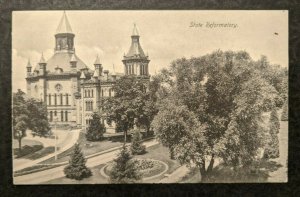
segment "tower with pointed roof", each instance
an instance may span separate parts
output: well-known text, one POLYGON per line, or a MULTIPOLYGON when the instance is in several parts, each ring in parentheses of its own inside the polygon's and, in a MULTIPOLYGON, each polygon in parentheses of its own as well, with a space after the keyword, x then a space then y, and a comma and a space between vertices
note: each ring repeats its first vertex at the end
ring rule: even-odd
POLYGON ((123 60, 122 61, 124 65, 124 71, 125 75, 134 75, 146 78, 149 78, 148 66, 150 61, 147 55, 145 55, 140 43, 140 37, 136 24, 134 24, 133 33, 132 31, 131 40, 131 45, 128 52, 123 56, 123 60))

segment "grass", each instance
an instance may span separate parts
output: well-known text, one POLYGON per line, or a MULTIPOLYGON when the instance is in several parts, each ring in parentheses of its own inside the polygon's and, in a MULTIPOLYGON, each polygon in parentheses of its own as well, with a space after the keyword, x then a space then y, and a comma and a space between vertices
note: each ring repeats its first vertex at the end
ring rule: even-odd
POLYGON ((42 149, 43 148, 43 144, 40 142, 33 140, 23 139, 22 142, 22 149, 20 153, 18 147, 19 145, 17 140, 13 140, 13 151, 14 155, 16 158, 20 158, 31 154, 36 152, 42 149))
MULTIPOLYGON (((147 148, 147 153, 143 155, 134 156, 134 158, 148 159, 146 158, 160 160, 168 164, 169 168, 167 172, 165 173, 171 173, 177 169, 181 165, 175 160, 171 160, 169 157, 169 153, 168 149, 159 144, 147 148)), ((109 183, 109 180, 101 175, 100 172, 101 168, 105 166, 107 164, 101 164, 101 165, 91 168, 93 174, 91 177, 78 181, 70 179, 63 177, 56 179, 43 183, 44 184, 98 184, 109 183)), ((143 182, 145 183, 153 183, 157 182, 164 177, 162 176, 149 180, 143 182)))
POLYGON ((20 176, 33 173, 36 172, 37 172, 41 171, 46 170, 60 166, 61 165, 36 165, 32 166, 19 170, 15 172, 14 173, 15 178, 16 176, 20 176))
MULTIPOLYGON (((85 137, 85 134, 81 132, 79 136, 78 142, 80 145, 84 156, 88 156, 105 150, 116 147, 121 146, 123 143, 120 141, 112 141, 106 140, 94 142, 87 141, 85 137)), ((74 146, 73 147, 57 155, 57 160, 56 162, 54 157, 53 157, 46 160, 40 163, 41 164, 50 164, 64 162, 69 160, 70 156, 73 152, 74 146)))
MULTIPOLYGON (((248 168, 244 167, 240 167, 235 170, 230 166, 226 166, 225 164, 221 164, 215 167, 212 172, 210 178, 207 182, 212 183, 251 183, 268 182, 269 173, 277 170, 281 165, 273 161, 262 159, 248 168)), ((201 177, 199 172, 199 168, 193 167, 190 171, 180 182, 183 183, 197 183, 201 182, 201 177)))

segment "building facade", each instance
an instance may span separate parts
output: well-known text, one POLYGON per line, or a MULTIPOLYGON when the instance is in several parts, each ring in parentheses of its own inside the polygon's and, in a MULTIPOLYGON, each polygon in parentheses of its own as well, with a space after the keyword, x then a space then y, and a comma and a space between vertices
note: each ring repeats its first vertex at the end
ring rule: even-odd
MULTIPOLYGON (((75 126, 87 127, 90 123, 94 112, 100 112, 102 98, 114 96, 113 86, 122 75, 135 75, 147 82, 150 78, 148 70, 148 66, 150 61, 140 45, 138 32, 135 24, 131 38, 132 41, 128 53, 124 55, 122 60, 124 67, 124 73, 115 73, 114 69, 110 72, 109 70, 105 70, 100 61, 99 55, 97 56, 92 70, 76 55, 74 41, 75 35, 73 32, 65 12, 64 12, 55 34, 55 42, 54 53, 52 57, 46 61, 42 54, 39 62, 33 70, 29 60, 26 68, 27 72, 26 83, 27 81, 27 93, 29 96, 40 100, 47 104, 48 117, 50 124, 70 125, 75 126)), ((115 124, 107 125, 104 119, 105 124, 108 132, 115 133, 115 124)))

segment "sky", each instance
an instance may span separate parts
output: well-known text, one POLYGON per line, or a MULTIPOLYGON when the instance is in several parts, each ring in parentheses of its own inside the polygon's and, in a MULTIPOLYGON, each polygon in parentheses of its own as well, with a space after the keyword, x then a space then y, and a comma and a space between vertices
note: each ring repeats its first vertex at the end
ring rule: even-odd
MULTIPOLYGON (((149 73, 153 74, 163 68, 168 67, 173 60, 183 57, 189 58, 201 56, 217 50, 246 50, 255 61, 263 55, 267 56, 271 64, 278 64, 284 67, 288 67, 288 11, 199 11, 65 11, 75 35, 75 52, 91 69, 98 54, 105 69, 112 71, 113 63, 117 72, 123 72, 122 56, 129 50, 134 22, 136 24, 140 35, 140 43, 145 53, 149 55, 149 73), (215 24, 221 24, 221 26, 212 26, 215 24)), ((26 90, 26 66, 29 58, 34 69, 43 53, 46 60, 50 58, 54 52, 55 39, 54 35, 64 11, 13 11, 12 36, 12 83, 13 91, 19 89, 26 90)))

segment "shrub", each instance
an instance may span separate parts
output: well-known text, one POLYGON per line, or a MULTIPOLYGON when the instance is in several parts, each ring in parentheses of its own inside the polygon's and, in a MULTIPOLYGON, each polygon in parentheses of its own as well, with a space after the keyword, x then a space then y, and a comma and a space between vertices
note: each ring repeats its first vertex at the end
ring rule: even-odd
POLYGON ((100 116, 96 113, 94 113, 92 117, 92 120, 90 125, 87 130, 86 137, 87 140, 90 141, 98 141, 102 139, 103 138, 103 134, 106 132, 106 128, 105 128, 104 124, 102 124, 100 120, 100 116))
POLYGON ((131 146, 130 148, 133 155, 140 155, 145 153, 146 152, 146 148, 144 144, 143 146, 141 139, 142 140, 140 131, 138 130, 134 130, 132 136, 133 134, 132 139, 131 146))
POLYGON ((287 98, 283 106, 281 118, 281 121, 288 121, 288 101, 287 98))
POLYGON ((110 177, 110 182, 115 183, 133 183, 141 179, 141 175, 137 167, 137 161, 132 159, 132 157, 130 153, 125 145, 124 144, 121 150, 121 151, 116 159, 114 159, 114 163, 113 166, 109 175, 110 177))
POLYGON ((267 144, 265 149, 264 156, 266 158, 275 158, 279 157, 279 144, 278 135, 280 127, 280 125, 278 115, 276 109, 277 108, 274 108, 271 113, 269 122, 270 126, 268 143, 267 144))
POLYGON ((86 160, 83 155, 80 148, 79 144, 75 144, 74 151, 72 155, 71 154, 71 158, 69 161, 69 165, 64 168, 64 172, 67 178, 79 180, 86 178, 92 175, 92 174, 91 170, 86 167, 86 160))

